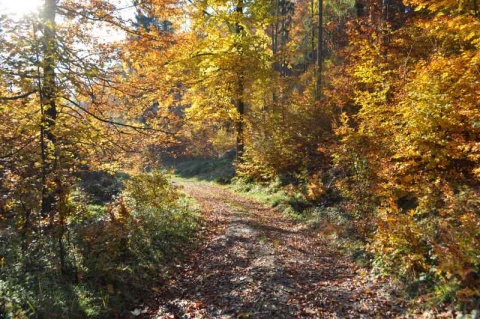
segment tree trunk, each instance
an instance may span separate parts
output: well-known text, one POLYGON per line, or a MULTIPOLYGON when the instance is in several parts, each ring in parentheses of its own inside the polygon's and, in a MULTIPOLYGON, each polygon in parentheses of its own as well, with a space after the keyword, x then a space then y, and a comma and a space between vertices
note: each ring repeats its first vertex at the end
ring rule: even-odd
POLYGON ((317 52, 317 56, 316 60, 317 62, 316 83, 316 87, 315 94, 317 101, 321 96, 322 73, 323 61, 323 0, 318 0, 318 29, 317 52))
POLYGON ((236 124, 236 142, 237 160, 242 163, 244 152, 245 147, 244 132, 244 124, 245 104, 242 97, 243 93, 243 78, 241 75, 238 84, 238 89, 236 105, 236 109, 239 115, 239 119, 237 119, 236 124))
MULTIPOLYGON (((275 4, 274 11, 273 10, 272 14, 274 17, 274 24, 272 28, 272 51, 274 59, 273 65, 273 69, 275 72, 279 72, 280 67, 279 66, 278 55, 277 57, 278 49, 278 41, 279 19, 279 0, 274 0, 275 4)), ((274 105, 277 103, 277 97, 276 90, 272 88, 272 101, 274 105)))
POLYGON ((51 216, 56 204, 56 198, 49 179, 55 174, 56 166, 56 137, 54 131, 57 117, 56 98, 55 68, 56 56, 56 33, 55 28, 56 6, 56 0, 45 0, 43 14, 43 60, 41 64, 43 70, 41 92, 40 91, 42 116, 41 119, 41 135, 42 169, 42 188, 41 211, 42 217, 46 217, 51 216))
POLYGON ((315 34, 314 21, 315 17, 314 8, 314 0, 311 0, 310 6, 311 6, 310 10, 311 10, 311 33, 312 31, 311 38, 311 50, 312 58, 311 56, 312 61, 311 61, 314 66, 316 64, 315 45, 315 34))
POLYGON ((279 62, 277 61, 278 45, 279 22, 280 11, 280 7, 279 0, 275 0, 274 26, 272 32, 272 50, 274 58, 274 70, 278 72, 280 71, 279 62))
MULTIPOLYGON (((244 81, 243 72, 244 71, 240 70, 237 81, 237 86, 236 99, 235 103, 239 118, 237 119, 235 124, 236 130, 236 141, 237 161, 242 162, 243 158, 245 145, 244 132, 244 126, 245 104, 243 95, 244 87, 244 81)), ((243 14, 243 0, 238 0, 235 12, 239 14, 239 19, 243 14)), ((240 35, 244 32, 243 28, 239 21, 235 25, 235 33, 240 35)), ((242 54, 242 50, 240 50, 240 55, 242 54)))

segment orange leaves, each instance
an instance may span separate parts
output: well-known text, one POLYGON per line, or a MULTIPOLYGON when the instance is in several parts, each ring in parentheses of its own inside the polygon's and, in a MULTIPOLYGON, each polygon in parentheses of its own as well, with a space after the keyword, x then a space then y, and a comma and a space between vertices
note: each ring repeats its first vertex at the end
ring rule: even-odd
POLYGON ((456 58, 437 56, 428 64, 418 69, 411 83, 406 85, 407 95, 397 109, 402 115, 402 129, 397 138, 400 143, 404 143, 404 147, 396 149, 394 157, 400 159, 417 158, 419 166, 425 166, 431 169, 443 169, 450 166, 453 161, 460 160, 468 160, 478 158, 478 150, 476 146, 475 136, 468 133, 478 131, 474 124, 477 120, 476 92, 480 89, 478 82, 480 76, 472 73, 470 61, 473 55, 463 55, 456 58), (432 150, 432 145, 436 146, 432 150))
POLYGON ((315 200, 313 201, 320 199, 322 195, 326 194, 326 189, 322 181, 318 175, 314 175, 309 181, 307 185, 307 195, 310 200, 315 200))
POLYGON ((341 117, 336 132, 340 142, 334 152, 336 168, 347 176, 336 183, 348 199, 358 207, 363 219, 374 220, 376 231, 371 233, 370 249, 377 255, 376 265, 408 278, 418 278, 421 273, 435 278, 439 285, 450 285, 455 278, 456 288, 448 288, 460 299, 480 295, 478 289, 479 245, 478 184, 480 180, 480 112, 479 107, 480 93, 480 21, 473 16, 472 1, 441 0, 433 1, 416 0, 408 2, 415 6, 418 13, 411 12, 405 25, 389 34, 389 42, 379 43, 379 38, 368 41, 358 33, 351 32, 351 48, 346 75, 355 79, 354 100, 358 108, 350 107, 341 117))
POLYGON ((436 14, 438 17, 448 12, 450 13, 467 12, 473 12, 474 9, 473 4, 469 3, 469 1, 444 0, 443 0, 407 0, 407 4, 415 6, 415 11, 420 11, 425 9, 436 14))

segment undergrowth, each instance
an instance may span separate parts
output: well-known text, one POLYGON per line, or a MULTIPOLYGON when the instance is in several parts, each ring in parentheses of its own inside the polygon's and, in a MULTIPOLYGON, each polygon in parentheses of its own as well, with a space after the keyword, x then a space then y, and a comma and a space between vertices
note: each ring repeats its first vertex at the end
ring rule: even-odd
POLYGON ((0 236, 0 318, 102 318, 125 317, 136 303, 158 286, 163 284, 163 277, 167 275, 168 263, 177 259, 187 252, 187 247, 194 247, 194 239, 201 220, 190 201, 172 186, 165 175, 159 172, 131 177, 125 184, 125 189, 107 205, 93 205, 81 201, 79 195, 71 196, 69 205, 72 210, 64 224, 64 236, 58 237, 59 228, 48 228, 41 226, 41 219, 34 220, 29 233, 15 226, 23 223, 19 215, 3 221, 0 236), (59 254, 60 243, 63 251, 59 254))
POLYGON ((262 183, 254 182, 244 178, 239 178, 237 177, 232 180, 230 187, 233 191, 238 192, 261 203, 277 208, 285 214, 297 219, 301 219, 304 217, 304 213, 311 205, 306 199, 304 195, 291 186, 286 185, 278 178, 270 183, 262 183))
POLYGON ((195 159, 181 162, 176 164, 174 172, 177 175, 184 178, 190 178, 194 177, 200 180, 212 181, 223 184, 228 184, 235 175, 235 171, 232 158, 224 157, 226 158, 200 159, 195 159))
POLYGON ((447 209, 434 208, 430 211, 422 211, 418 208, 386 214, 385 209, 396 208, 396 203, 389 203, 390 206, 384 206, 361 185, 352 185, 350 193, 339 189, 331 178, 315 177, 303 180, 297 180, 291 183, 277 177, 273 181, 255 182, 247 177, 235 177, 227 187, 245 196, 280 210, 284 213, 308 225, 329 241, 331 245, 351 257, 354 262, 374 276, 387 276, 404 288, 405 300, 420 301, 422 305, 414 305, 414 308, 422 310, 445 308, 454 309, 457 314, 469 314, 480 307, 478 284, 478 241, 478 228, 475 223, 468 223, 479 219, 473 212, 478 212, 478 197, 471 196, 472 192, 460 192, 439 203, 443 203, 447 209), (454 224, 441 221, 446 216, 458 216, 461 223, 454 224), (440 215, 432 214, 436 211, 441 211, 440 215))

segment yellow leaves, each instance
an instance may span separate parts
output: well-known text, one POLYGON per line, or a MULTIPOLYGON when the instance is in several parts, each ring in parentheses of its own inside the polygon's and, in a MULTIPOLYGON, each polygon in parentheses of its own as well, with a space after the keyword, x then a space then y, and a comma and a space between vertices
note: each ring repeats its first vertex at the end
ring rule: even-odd
POLYGON ((377 232, 374 240, 371 245, 372 250, 380 255, 384 264, 388 268, 395 267, 394 271, 407 276, 413 276, 415 271, 423 270, 427 267, 426 258, 426 247, 424 247, 422 240, 428 233, 430 229, 425 229, 415 222, 415 219, 408 215, 402 214, 397 211, 384 212, 379 216, 377 232))
POLYGON ((357 67, 354 74, 360 81, 366 84, 376 84, 380 82, 383 78, 379 69, 377 66, 364 64, 357 67))
POLYGON ((352 129, 349 125, 349 121, 350 119, 346 113, 344 111, 340 116, 340 125, 335 129, 335 133, 340 136, 344 136, 348 134, 348 133, 352 131, 352 129))
POLYGON ((430 258, 442 259, 439 269, 456 275, 468 262, 478 265, 480 260, 472 261, 471 256, 474 246, 479 247, 473 227, 478 228, 478 217, 468 211, 476 212, 479 208, 471 203, 477 194, 469 193, 469 200, 463 200, 458 185, 477 183, 480 176, 480 145, 479 139, 480 115, 478 106, 480 87, 479 21, 460 10, 457 1, 427 1, 419 0, 410 2, 417 6, 415 10, 427 10, 432 12, 415 21, 415 25, 396 32, 391 39, 395 44, 388 52, 388 63, 382 64, 383 60, 374 44, 356 43, 358 47, 351 71, 356 81, 355 102, 360 108, 351 118, 356 121, 348 126, 348 116, 343 115, 335 132, 342 140, 334 155, 336 163, 350 168, 348 181, 352 184, 339 184, 354 201, 362 201, 362 184, 367 184, 365 177, 378 183, 379 188, 369 187, 367 194, 381 200, 382 204, 378 210, 377 231, 372 241, 372 247, 384 265, 408 276, 431 268, 430 258), (389 68, 399 67, 402 78, 388 72, 389 68), (399 52, 398 47, 409 48, 406 52, 399 52), (447 259, 454 260, 454 264, 447 264, 447 259), (467 240, 461 238, 461 233, 466 234, 467 240), (437 252, 432 246, 441 247, 437 252), (370 170, 371 175, 364 174, 370 170))
POLYGON ((238 111, 234 108, 230 108, 227 112, 228 112, 229 118, 233 120, 233 121, 237 121, 241 120, 241 116, 238 111))
POLYGON ((450 51, 459 45, 466 49, 470 49, 469 46, 474 45, 478 48, 478 42, 480 37, 480 33, 478 31, 480 28, 480 21, 469 15, 461 15, 452 17, 442 16, 438 16, 431 20, 419 23, 419 26, 423 27, 427 33, 440 41, 441 45, 439 49, 443 50, 445 54, 450 54, 450 51))
POLYGON ((398 213, 399 211, 398 207, 394 200, 393 199, 389 199, 388 201, 388 205, 391 211, 395 213, 398 213))
POLYGON ((478 166, 473 169, 473 173, 476 177, 480 179, 480 165, 476 165, 478 166))
POLYGON ((319 175, 315 175, 310 178, 308 185, 307 183, 307 195, 310 200, 316 200, 320 199, 322 195, 326 194, 326 189, 319 175))
POLYGON ((410 3, 416 5, 414 10, 416 11, 420 11, 424 9, 428 6, 428 3, 423 3, 420 1, 410 1, 410 3))
POLYGON ((407 3, 414 6, 414 10, 417 11, 427 10, 431 12, 436 14, 437 16, 441 16, 447 13, 460 13, 465 10, 464 5, 465 7, 465 1, 449 0, 408 0, 407 3))
MULTIPOLYGON (((120 163, 115 161, 116 162, 107 162, 101 163, 98 168, 113 175, 114 174, 119 171, 120 171, 121 167, 121 165, 120 163)), ((90 161, 89 164, 92 164, 90 161)))
POLYGON ((476 82, 480 78, 478 74, 473 73, 471 69, 476 67, 472 55, 464 52, 459 56, 455 57, 434 56, 428 64, 417 66, 416 75, 406 86, 407 94, 396 110, 402 117, 401 128, 396 138, 397 143, 402 143, 403 147, 395 148, 394 158, 404 161, 411 159, 419 161, 418 167, 425 167, 433 171, 448 168, 453 161, 459 159, 473 159, 477 157, 478 151, 466 137, 470 136, 467 132, 472 130, 478 110, 474 91, 478 91, 476 82))
POLYGON ((270 47, 269 43, 270 39, 264 30, 256 26, 264 24, 264 17, 258 10, 264 9, 255 7, 256 3, 245 3, 245 10, 249 11, 248 15, 233 11, 231 3, 220 0, 213 1, 194 1, 202 9, 192 16, 191 27, 195 32, 192 36, 189 46, 184 48, 182 61, 178 68, 179 73, 188 73, 184 78, 184 83, 188 84, 187 94, 183 96, 183 102, 192 105, 185 110, 188 121, 198 128, 207 124, 220 125, 239 121, 242 115, 235 109, 235 102, 241 100, 246 105, 258 105, 258 100, 263 102, 265 85, 269 80, 271 66, 270 56, 265 53, 265 49, 270 47), (208 15, 202 14, 206 11, 208 15), (238 26, 242 28, 240 32, 238 26))

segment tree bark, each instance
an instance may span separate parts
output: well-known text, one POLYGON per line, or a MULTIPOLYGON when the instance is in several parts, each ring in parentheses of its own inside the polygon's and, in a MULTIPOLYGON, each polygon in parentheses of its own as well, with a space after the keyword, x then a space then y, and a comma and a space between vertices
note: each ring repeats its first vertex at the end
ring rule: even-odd
POLYGON ((274 61, 274 70, 278 72, 279 72, 280 68, 279 67, 279 62, 277 61, 278 45, 279 22, 280 11, 280 7, 279 0, 275 0, 274 25, 272 32, 272 49, 275 60, 274 61))
POLYGON ((317 56, 316 60, 317 64, 316 81, 316 88, 315 92, 316 100, 319 100, 321 96, 321 91, 323 67, 323 0, 318 0, 318 28, 317 51, 317 56))
POLYGON ((239 119, 237 119, 236 124, 236 141, 237 161, 242 162, 244 153, 245 146, 244 131, 244 124, 245 104, 242 96, 243 94, 243 78, 241 75, 238 82, 238 89, 236 105, 236 109, 239 115, 239 119))
MULTIPOLYGON (((275 72, 279 72, 280 67, 279 66, 278 55, 277 57, 278 49, 278 41, 279 19, 279 0, 274 0, 275 5, 272 14, 274 17, 274 23, 272 27, 272 51, 274 59, 273 65, 273 69, 275 72)), ((272 101, 274 105, 277 103, 277 96, 276 91, 274 88, 272 91, 272 101)), ((265 117, 265 113, 266 109, 264 107, 264 114, 263 114, 265 117)))
POLYGON ((42 217, 47 217, 51 215, 54 210, 56 202, 55 193, 50 184, 49 180, 54 175, 56 168, 56 138, 54 130, 57 118, 56 97, 55 69, 56 57, 56 32, 55 28, 56 6, 56 0, 45 0, 43 14, 43 59, 41 63, 43 71, 40 95, 41 101, 41 138, 42 172, 42 188, 41 211, 42 217))
POLYGON ((315 34, 314 21, 315 17, 314 8, 314 0, 311 0, 310 6, 312 7, 310 8, 311 14, 311 33, 312 31, 311 38, 311 44, 312 64, 315 65, 316 63, 315 44, 315 34))
MULTIPOLYGON (((244 153, 245 145, 244 125, 245 107, 245 103, 243 97, 244 85, 244 81, 243 72, 244 71, 240 70, 237 80, 237 88, 235 105, 239 117, 236 121, 235 125, 236 129, 236 141, 237 161, 242 162, 244 153)), ((243 9, 244 5, 243 0, 238 0, 235 12, 239 14, 239 20, 243 15, 243 9)), ((243 28, 239 21, 235 25, 235 33, 240 35, 244 32, 243 28)), ((239 51, 241 56, 242 53, 241 48, 239 51)))

